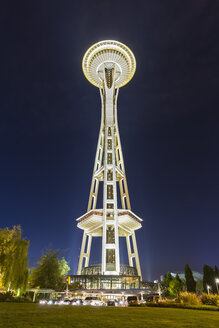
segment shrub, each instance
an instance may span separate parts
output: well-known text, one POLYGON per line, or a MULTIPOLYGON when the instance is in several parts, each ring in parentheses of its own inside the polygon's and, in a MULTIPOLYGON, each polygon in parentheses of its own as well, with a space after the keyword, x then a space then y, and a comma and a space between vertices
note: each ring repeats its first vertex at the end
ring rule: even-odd
POLYGON ((32 302, 32 300, 29 296, 25 296, 15 297, 12 292, 8 292, 4 293, 0 293, 0 302, 23 302, 21 303, 28 302, 32 302))
POLYGON ((183 292, 181 292, 179 296, 179 299, 181 303, 191 305, 197 305, 201 304, 200 300, 195 293, 183 292))
POLYGON ((219 311, 219 309, 217 306, 203 305, 191 305, 187 304, 177 303, 171 302, 173 303, 151 303, 141 304, 141 306, 150 307, 168 308, 172 308, 187 309, 196 310, 213 311, 219 311))
POLYGON ((131 306, 138 306, 142 305, 137 303, 139 302, 132 300, 134 301, 130 301, 128 305, 131 306))
POLYGON ((219 297, 218 295, 210 294, 203 293, 201 297, 201 302, 205 305, 210 305, 219 306, 219 297))
POLYGON ((164 303, 167 304, 172 304, 179 303, 179 299, 175 298, 174 299, 166 298, 164 303))
POLYGON ((5 292, 7 293, 0 293, 0 302, 5 302, 14 300, 13 299, 13 293, 9 292, 5 292))

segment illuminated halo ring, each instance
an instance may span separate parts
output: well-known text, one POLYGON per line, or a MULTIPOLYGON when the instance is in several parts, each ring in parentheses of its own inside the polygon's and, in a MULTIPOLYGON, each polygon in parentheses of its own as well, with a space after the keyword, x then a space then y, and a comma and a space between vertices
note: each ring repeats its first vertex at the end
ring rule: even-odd
POLYGON ((115 80, 115 87, 121 87, 128 83, 132 78, 135 72, 136 68, 136 62, 135 57, 131 50, 125 45, 117 41, 107 40, 96 43, 89 48, 83 57, 82 66, 84 74, 90 83, 91 83, 97 87, 102 87, 102 81, 98 73, 98 68, 104 63, 115 63, 117 68, 119 68, 120 72, 118 79, 115 80))

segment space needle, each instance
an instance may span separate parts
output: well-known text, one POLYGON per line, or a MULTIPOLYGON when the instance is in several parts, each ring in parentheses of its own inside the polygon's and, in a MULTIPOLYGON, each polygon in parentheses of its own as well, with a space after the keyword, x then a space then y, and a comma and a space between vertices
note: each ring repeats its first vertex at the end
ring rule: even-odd
POLYGON ((127 46, 117 41, 109 40, 105 40, 97 43, 91 46, 84 55, 82 63, 83 72, 88 81, 99 89, 102 107, 101 110, 101 122, 90 191, 87 212, 77 219, 77 227, 83 230, 83 234, 77 275, 82 276, 87 276, 87 286, 93 286, 97 288, 124 288, 124 283, 129 283, 128 288, 138 287, 135 278, 140 281, 142 276, 136 239, 135 231, 141 228, 142 219, 132 212, 129 195, 124 162, 119 132, 117 116, 117 102, 119 89, 127 84, 133 78, 136 68, 136 61, 133 53, 127 46), (102 256, 101 263, 96 265, 89 265, 90 255, 92 250, 92 239, 96 237, 102 237, 102 256), (126 238, 126 243, 129 264, 121 264, 120 257, 119 238, 126 238), (103 192, 101 199, 102 204, 101 208, 97 208, 98 191, 101 183, 103 192), (124 277, 133 278, 129 279, 124 282, 124 277), (93 278, 98 275, 98 282, 93 278))

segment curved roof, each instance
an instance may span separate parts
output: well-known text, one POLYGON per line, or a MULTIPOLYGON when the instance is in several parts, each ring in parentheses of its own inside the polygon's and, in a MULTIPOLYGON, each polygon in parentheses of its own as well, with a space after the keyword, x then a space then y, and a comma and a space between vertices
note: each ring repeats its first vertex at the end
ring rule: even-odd
POLYGON ((94 44, 87 50, 83 58, 82 65, 83 71, 88 81, 97 87, 102 87, 102 80, 98 74, 98 70, 103 63, 115 63, 116 70, 119 71, 118 77, 115 81, 115 87, 121 87, 128 83, 132 78, 135 72, 136 68, 136 61, 134 55, 130 49, 125 45, 120 42, 111 40, 106 40, 94 44))

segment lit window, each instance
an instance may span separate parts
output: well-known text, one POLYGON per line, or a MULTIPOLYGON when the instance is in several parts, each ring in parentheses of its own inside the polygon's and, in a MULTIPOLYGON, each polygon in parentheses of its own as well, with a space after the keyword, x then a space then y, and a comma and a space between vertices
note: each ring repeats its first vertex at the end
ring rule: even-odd
POLYGON ((115 250, 113 249, 107 249, 106 256, 106 263, 110 263, 114 264, 115 262, 115 250))
POLYGON ((107 143, 108 141, 108 149, 111 150, 112 148, 112 139, 108 139, 107 143))
POLYGON ((109 213, 109 211, 106 216, 106 219, 109 220, 114 220, 114 213, 112 212, 109 213))
POLYGON ((112 226, 108 226, 106 236, 107 242, 106 240, 107 244, 114 244, 115 242, 115 232, 113 227, 112 226))
POLYGON ((113 199, 113 185, 107 185, 107 199, 113 199))
POLYGON ((108 153, 107 156, 107 164, 112 164, 112 153, 108 153))
POLYGON ((108 181, 112 181, 113 179, 113 174, 111 170, 108 170, 107 175, 107 179, 108 181))

